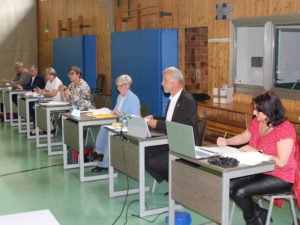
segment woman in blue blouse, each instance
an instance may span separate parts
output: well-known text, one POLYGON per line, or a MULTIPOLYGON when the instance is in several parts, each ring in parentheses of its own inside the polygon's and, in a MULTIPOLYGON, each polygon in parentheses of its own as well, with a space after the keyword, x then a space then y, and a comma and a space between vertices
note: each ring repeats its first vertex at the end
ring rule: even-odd
MULTIPOLYGON (((140 102, 138 97, 130 90, 132 82, 131 76, 127 75, 121 75, 116 78, 115 82, 117 89, 120 93, 117 99, 117 103, 112 111, 112 113, 119 116, 128 115, 133 115, 140 116, 140 102)), ((98 166, 92 169, 92 172, 100 172, 104 169, 108 169, 108 130, 103 126, 101 126, 99 132, 97 136, 95 148, 96 154, 94 154, 95 158, 99 159, 99 163, 98 166)))

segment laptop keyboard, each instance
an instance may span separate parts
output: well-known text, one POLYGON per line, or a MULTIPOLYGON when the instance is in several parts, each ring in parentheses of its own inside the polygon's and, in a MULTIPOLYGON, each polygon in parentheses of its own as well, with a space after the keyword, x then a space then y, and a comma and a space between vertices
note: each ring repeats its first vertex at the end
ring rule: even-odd
POLYGON ((197 158, 206 158, 211 156, 214 154, 207 152, 196 149, 195 153, 197 158))

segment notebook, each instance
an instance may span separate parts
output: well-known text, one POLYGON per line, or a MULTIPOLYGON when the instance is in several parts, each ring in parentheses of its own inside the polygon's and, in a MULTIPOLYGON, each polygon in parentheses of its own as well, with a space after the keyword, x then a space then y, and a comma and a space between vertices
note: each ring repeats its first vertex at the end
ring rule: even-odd
POLYGON ((164 136, 165 134, 165 133, 154 131, 156 130, 150 130, 144 118, 140 117, 133 116, 129 116, 128 119, 128 129, 127 134, 133 136, 141 138, 153 137, 164 136))
POLYGON ((199 159, 203 159, 217 154, 217 153, 209 151, 210 150, 203 149, 199 146, 195 146, 193 129, 192 126, 187 125, 174 122, 169 122, 167 121, 166 123, 168 140, 169 148, 172 151, 192 158, 199 159))

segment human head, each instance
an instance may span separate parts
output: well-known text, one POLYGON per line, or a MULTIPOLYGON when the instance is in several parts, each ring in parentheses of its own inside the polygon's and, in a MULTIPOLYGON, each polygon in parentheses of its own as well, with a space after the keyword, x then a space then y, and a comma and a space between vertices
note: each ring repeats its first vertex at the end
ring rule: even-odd
POLYGON ((56 78, 57 74, 54 68, 50 67, 48 67, 47 69, 46 67, 44 74, 45 72, 46 79, 50 81, 50 82, 54 80, 56 78))
POLYGON ((15 69, 17 73, 21 73, 22 72, 24 68, 24 64, 21 62, 16 62, 15 65, 15 69))
POLYGON ((167 67, 163 72, 163 79, 162 84, 165 93, 170 93, 171 95, 175 95, 182 87, 183 89, 183 75, 181 71, 175 67, 167 67))
POLYGON ((29 73, 31 77, 35 77, 37 75, 38 71, 38 67, 36 65, 32 65, 29 70, 29 73))
POLYGON ((265 122, 266 122, 268 126, 275 126, 281 123, 285 120, 284 108, 279 98, 275 93, 271 91, 267 91, 257 96, 252 99, 252 103, 254 110, 254 115, 257 117, 264 117, 265 115, 265 122))
POLYGON ((73 66, 68 69, 68 74, 70 81, 74 83, 78 83, 80 80, 81 74, 81 70, 80 68, 76 66, 73 66))
POLYGON ((123 75, 118 76, 115 81, 116 86, 118 91, 119 91, 122 96, 125 96, 127 92, 130 88, 132 83, 132 79, 129 75, 125 74, 121 74, 123 75))

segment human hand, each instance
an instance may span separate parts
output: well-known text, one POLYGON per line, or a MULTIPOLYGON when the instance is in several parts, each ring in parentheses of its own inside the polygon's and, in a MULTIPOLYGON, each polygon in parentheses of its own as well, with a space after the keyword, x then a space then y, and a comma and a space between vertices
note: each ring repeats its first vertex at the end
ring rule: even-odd
POLYGON ((156 128, 157 126, 157 120, 153 119, 153 117, 147 121, 148 126, 152 128, 156 128))
POLYGON ((37 87, 33 89, 34 92, 40 94, 41 94, 41 89, 38 87, 37 87))
POLYGON ((112 114, 114 114, 118 116, 121 116, 123 114, 116 109, 114 109, 113 111, 112 109, 112 114))
POLYGON ((148 120, 149 122, 152 118, 153 120, 153 115, 148 115, 144 117, 145 120, 148 124, 148 120))
POLYGON ((23 89, 23 88, 20 84, 16 84, 15 87, 17 89, 23 89))
POLYGON ((58 88, 60 92, 63 92, 66 88, 67 87, 62 84, 60 84, 58 88))
POLYGON ((243 152, 257 152, 258 150, 257 149, 252 147, 248 145, 244 145, 246 146, 242 146, 239 150, 243 152))
POLYGON ((67 96, 67 97, 71 95, 71 93, 69 89, 67 88, 64 90, 65 96, 67 96))
POLYGON ((218 137, 217 141, 217 145, 222 147, 223 146, 227 146, 228 145, 227 140, 226 138, 218 137))

